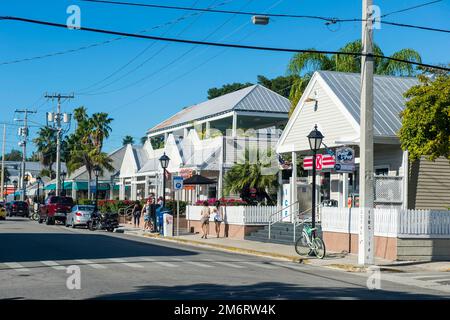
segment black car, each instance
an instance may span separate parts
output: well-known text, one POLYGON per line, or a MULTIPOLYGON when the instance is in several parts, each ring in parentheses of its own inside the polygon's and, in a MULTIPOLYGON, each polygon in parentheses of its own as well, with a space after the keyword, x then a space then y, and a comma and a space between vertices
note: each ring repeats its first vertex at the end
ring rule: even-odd
POLYGON ((28 217, 29 213, 29 207, 27 203, 23 201, 12 201, 7 207, 8 216, 17 216, 28 217))

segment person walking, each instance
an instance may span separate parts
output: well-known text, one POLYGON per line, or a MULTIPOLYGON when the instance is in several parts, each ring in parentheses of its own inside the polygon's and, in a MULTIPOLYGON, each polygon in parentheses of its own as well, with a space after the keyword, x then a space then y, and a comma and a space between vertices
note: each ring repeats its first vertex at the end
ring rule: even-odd
POLYGON ((217 237, 218 238, 219 238, 220 232, 221 224, 224 218, 222 207, 220 206, 220 202, 221 201, 217 200, 213 209, 213 214, 215 225, 215 229, 217 237))
POLYGON ((139 228, 141 215, 141 206, 139 201, 136 201, 134 206, 133 209, 133 216, 134 226, 135 228, 139 228))
POLYGON ((204 201, 203 204, 203 206, 201 210, 201 226, 203 234, 202 237, 203 238, 207 239, 207 237, 209 226, 210 213, 211 213, 210 209, 208 205, 208 201, 204 201))
POLYGON ((143 230, 145 231, 150 229, 150 218, 151 208, 150 206, 152 201, 151 198, 149 198, 146 203, 143 207, 141 213, 144 214, 144 228, 143 230))

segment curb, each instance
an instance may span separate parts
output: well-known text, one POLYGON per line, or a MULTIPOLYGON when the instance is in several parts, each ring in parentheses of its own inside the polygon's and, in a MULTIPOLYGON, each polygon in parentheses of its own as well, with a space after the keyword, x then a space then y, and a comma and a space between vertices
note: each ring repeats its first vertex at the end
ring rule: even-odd
POLYGON ((202 247, 230 252, 238 253, 257 256, 274 258, 286 260, 298 263, 302 263, 307 264, 309 259, 301 258, 293 256, 271 253, 249 249, 245 249, 231 246, 204 243, 199 241, 192 240, 180 239, 172 237, 163 237, 158 234, 142 234, 128 233, 128 234, 146 237, 156 239, 163 241, 173 242, 200 247, 202 247))

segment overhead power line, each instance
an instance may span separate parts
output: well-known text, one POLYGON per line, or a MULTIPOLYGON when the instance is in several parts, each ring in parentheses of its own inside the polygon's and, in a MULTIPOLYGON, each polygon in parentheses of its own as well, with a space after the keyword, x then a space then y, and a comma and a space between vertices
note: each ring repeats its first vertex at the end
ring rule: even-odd
MULTIPOLYGON (((253 16, 262 16, 282 18, 312 19, 325 21, 327 25, 344 22, 361 22, 365 19, 355 18, 345 19, 312 15, 281 14, 254 12, 247 12, 228 10, 222 10, 206 8, 191 8, 187 7, 163 5, 140 3, 103 0, 80 0, 86 2, 117 5, 127 6, 131 6, 177 10, 196 11, 213 13, 230 14, 253 16)), ((450 33, 450 30, 409 24, 403 24, 390 21, 385 21, 381 20, 380 23, 400 27, 413 28, 430 31, 450 33)), ((443 0, 439 0, 428 3, 412 7, 389 13, 380 18, 396 13, 414 9, 420 7, 441 1, 443 0)))
POLYGON ((381 18, 388 16, 393 14, 400 13, 415 9, 426 6, 436 3, 444 1, 442 0, 436 0, 434 1, 433 1, 425 3, 418 5, 413 6, 399 10, 395 11, 382 15, 381 14, 381 18))
MULTIPOLYGON (((184 43, 198 45, 204 45, 211 46, 264 51, 298 53, 315 53, 330 54, 354 56, 368 56, 376 58, 380 58, 425 67, 447 71, 450 71, 450 68, 411 61, 396 58, 382 55, 372 54, 364 54, 361 52, 346 52, 338 51, 318 50, 302 49, 288 48, 270 47, 246 45, 227 43, 223 43, 204 41, 163 37, 153 36, 109 30, 85 27, 82 27, 78 30, 98 33, 116 35, 127 37, 151 40, 165 41, 179 43, 184 43)), ((8 20, 34 24, 43 25, 60 28, 67 29, 67 25, 52 22, 9 16, 0 16, 0 20, 8 20)))

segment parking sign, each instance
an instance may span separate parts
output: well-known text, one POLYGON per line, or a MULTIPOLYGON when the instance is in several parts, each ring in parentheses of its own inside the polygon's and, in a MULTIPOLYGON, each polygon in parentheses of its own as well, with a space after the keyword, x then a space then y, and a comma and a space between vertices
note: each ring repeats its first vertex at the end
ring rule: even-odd
POLYGON ((174 190, 182 190, 183 188, 183 178, 180 176, 174 176, 173 178, 173 182, 174 190))

